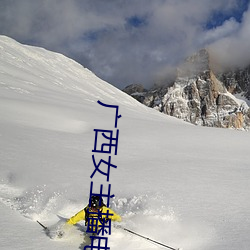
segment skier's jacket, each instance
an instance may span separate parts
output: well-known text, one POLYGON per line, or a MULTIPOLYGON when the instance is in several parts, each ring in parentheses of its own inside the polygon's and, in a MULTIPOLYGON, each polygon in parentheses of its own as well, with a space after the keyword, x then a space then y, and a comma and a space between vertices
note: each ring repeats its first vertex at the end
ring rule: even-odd
POLYGON ((98 226, 99 226, 107 221, 107 219, 112 219, 110 220, 119 222, 122 220, 121 217, 112 210, 104 205, 99 209, 99 213, 95 212, 93 212, 89 206, 86 207, 70 218, 67 222, 67 224, 69 224, 73 225, 82 220, 85 220, 85 224, 87 225, 88 221, 93 218, 98 218, 98 226))

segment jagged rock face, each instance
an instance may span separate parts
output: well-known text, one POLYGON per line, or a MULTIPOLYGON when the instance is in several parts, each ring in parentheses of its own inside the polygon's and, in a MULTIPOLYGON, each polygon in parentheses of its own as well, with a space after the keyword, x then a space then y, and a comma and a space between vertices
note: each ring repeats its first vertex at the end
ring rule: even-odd
MULTIPOLYGON (((236 85, 233 82, 230 74, 220 76, 230 80, 226 85, 216 77, 209 65, 209 55, 206 50, 202 50, 186 60, 182 66, 178 70, 177 78, 171 87, 154 88, 149 91, 140 92, 140 101, 144 104, 168 115, 174 116, 197 125, 216 127, 243 129, 248 129, 250 126, 250 110, 247 104, 243 101, 236 98, 230 93, 236 93, 236 85)), ((243 83, 242 79, 236 78, 239 84, 237 86, 239 90, 243 84, 248 86, 249 82, 249 70, 248 73, 244 72, 237 73, 245 76, 243 83)))
POLYGON ((143 86, 144 85, 138 84, 132 84, 126 87, 125 88, 123 91, 128 94, 130 95, 136 93, 136 92, 140 93, 146 91, 143 86))
POLYGON ((218 79, 219 79, 224 83, 227 88, 229 92, 234 94, 237 93, 242 93, 249 101, 250 99, 250 66, 249 66, 244 69, 230 70, 232 71, 225 72, 221 74, 218 74, 218 79))
POLYGON ((220 82, 212 80, 212 77, 205 80, 200 78, 187 79, 183 78, 175 82, 174 86, 170 88, 163 98, 161 103, 163 112, 169 115, 177 117, 194 124, 215 127, 238 128, 246 128, 249 126, 248 115, 248 107, 244 102, 240 103, 229 93, 226 90, 220 82))
POLYGON ((143 86, 144 85, 138 84, 133 84, 129 85, 123 89, 124 92, 132 96, 137 100, 140 102, 143 102, 145 98, 144 96, 147 91, 143 86))

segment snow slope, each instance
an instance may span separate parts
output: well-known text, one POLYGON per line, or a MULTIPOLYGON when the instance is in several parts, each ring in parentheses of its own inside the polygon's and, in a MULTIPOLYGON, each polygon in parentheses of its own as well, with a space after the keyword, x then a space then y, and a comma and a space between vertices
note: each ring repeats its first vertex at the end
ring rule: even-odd
MULTIPOLYGON (((94 129, 114 129, 114 110, 98 105, 98 100, 108 104, 119 105, 119 113, 123 117, 118 120, 119 138, 118 155, 112 155, 112 163, 117 165, 117 169, 111 169, 110 184, 115 197, 110 206, 123 217, 122 226, 173 247, 180 247, 186 250, 221 250, 250 249, 250 200, 250 183, 249 150, 250 136, 248 132, 198 127, 164 115, 146 107, 112 86, 98 78, 91 72, 75 62, 61 55, 39 48, 22 45, 7 37, 0 35, 0 200, 1 224, 0 249, 83 249, 83 223, 68 230, 63 239, 51 239, 45 235, 41 227, 36 222, 37 218, 53 229, 57 225, 65 222, 57 216, 68 218, 80 210, 87 204, 90 187, 90 176, 94 170, 92 158, 94 143, 94 129)), ((122 250, 135 249, 163 249, 162 247, 113 227, 109 242, 109 248, 122 250)), ((107 187, 106 178, 97 173, 92 180, 97 188, 102 184, 107 187)))

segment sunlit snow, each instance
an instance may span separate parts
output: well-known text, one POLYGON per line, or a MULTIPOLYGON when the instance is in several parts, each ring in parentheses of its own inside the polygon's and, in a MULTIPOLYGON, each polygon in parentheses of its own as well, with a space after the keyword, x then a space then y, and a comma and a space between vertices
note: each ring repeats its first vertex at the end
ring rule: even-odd
MULTIPOLYGON (((119 114, 123 115, 118 121, 119 136, 118 155, 112 155, 112 163, 117 165, 117 169, 111 169, 110 178, 111 189, 115 196, 110 207, 123 217, 122 226, 167 245, 185 250, 246 250, 250 249, 250 159, 249 152, 250 132, 194 126, 145 107, 124 93, 100 79, 87 69, 62 55, 39 48, 22 45, 7 37, 0 36, 0 201, 1 221, 0 248, 5 250, 22 249, 83 249, 83 231, 86 230, 83 222, 69 229, 62 239, 50 239, 36 222, 37 219, 52 229, 77 212, 87 204, 91 179, 96 187, 100 184, 107 186, 106 178, 97 172, 92 180, 90 176, 94 170, 92 159, 92 152, 94 144, 94 129, 114 129, 114 111, 97 104, 98 99, 104 103, 119 106, 119 114)), ((163 249, 163 247, 131 234, 121 229, 112 228, 112 233, 109 237, 109 247, 114 250, 163 249)))

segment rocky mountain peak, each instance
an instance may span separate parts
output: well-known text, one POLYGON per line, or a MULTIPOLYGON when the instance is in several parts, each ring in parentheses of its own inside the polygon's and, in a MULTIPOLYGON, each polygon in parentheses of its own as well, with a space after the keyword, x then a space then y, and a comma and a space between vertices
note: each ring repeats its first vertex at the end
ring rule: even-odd
POLYGON ((195 77, 193 76, 199 75, 206 74, 206 72, 210 70, 210 65, 209 54, 207 50, 205 49, 201 49, 201 50, 189 57, 178 67, 177 72, 177 77, 195 77))
POLYGON ((139 101, 148 106, 156 109, 168 115, 174 116, 196 125, 241 129, 248 129, 250 126, 250 111, 249 107, 245 101, 237 98, 233 95, 237 91, 243 93, 247 93, 244 87, 249 85, 249 74, 244 71, 240 73, 230 72, 218 75, 212 70, 210 56, 208 50, 203 49, 189 57, 178 67, 176 79, 171 86, 167 86, 155 87, 147 91, 138 91, 130 94, 139 101))

